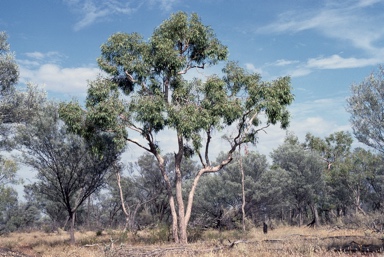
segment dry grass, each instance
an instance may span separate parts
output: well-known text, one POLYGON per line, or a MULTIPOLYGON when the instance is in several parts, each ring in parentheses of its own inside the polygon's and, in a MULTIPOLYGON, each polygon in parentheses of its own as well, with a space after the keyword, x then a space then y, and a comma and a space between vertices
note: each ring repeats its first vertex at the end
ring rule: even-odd
MULTIPOLYGON (((142 231, 136 234, 111 231, 105 232, 100 236, 96 236, 96 232, 76 232, 77 245, 73 246, 69 245, 69 237, 66 232, 50 233, 37 232, 23 233, 13 233, 9 235, 0 237, 0 247, 14 251, 22 252, 31 256, 44 256, 65 257, 70 256, 95 257, 103 256, 107 257, 118 256, 164 256, 168 257, 177 256, 203 256, 207 257, 214 256, 230 257, 249 256, 319 256, 323 257, 330 256, 363 256, 361 252, 355 252, 351 255, 334 249, 346 249, 345 246, 355 247, 372 246, 382 247, 382 241, 383 235, 371 234, 363 230, 338 230, 323 228, 316 229, 292 227, 283 227, 270 231, 265 236, 260 229, 254 229, 245 233, 238 231, 231 231, 221 232, 213 230, 206 231, 200 235, 200 239, 185 246, 167 243, 164 232, 160 227, 158 230, 142 231)), ((372 256, 379 256, 372 253, 372 256)))

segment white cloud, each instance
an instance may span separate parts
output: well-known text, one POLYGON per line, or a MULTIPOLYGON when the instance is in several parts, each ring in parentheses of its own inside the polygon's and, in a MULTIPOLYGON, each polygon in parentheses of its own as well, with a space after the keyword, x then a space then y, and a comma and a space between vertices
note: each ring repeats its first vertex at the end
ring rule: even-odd
POLYGON ((261 68, 257 68, 251 63, 245 63, 245 65, 246 69, 250 71, 255 73, 262 74, 264 73, 262 69, 261 68))
POLYGON ((311 73, 312 71, 311 69, 300 67, 301 68, 296 68, 287 72, 289 76, 294 77, 300 77, 305 76, 311 73))
POLYGON ((137 11, 143 4, 148 3, 146 4, 150 7, 156 6, 155 7, 161 10, 169 12, 178 1, 179 0, 150 0, 146 1, 132 0, 125 1, 121 0, 106 0, 102 1, 92 0, 65 0, 65 1, 75 13, 79 14, 80 19, 74 26, 74 30, 78 31, 92 25, 93 24, 104 20, 111 16, 120 14, 125 15, 129 15, 137 11))
POLYGON ((294 64, 300 62, 296 60, 290 60, 280 59, 278 60, 274 63, 274 65, 279 66, 284 66, 294 64))
MULTIPOLYGON (((301 9, 289 10, 279 15, 277 21, 270 24, 257 30, 260 33, 296 33, 308 30, 314 31, 328 39, 335 39, 344 44, 346 48, 352 46, 355 50, 359 50, 360 57, 350 56, 342 57, 337 54, 325 57, 316 57, 310 58, 299 66, 290 74, 293 76, 301 76, 309 74, 314 69, 329 69, 352 68, 371 66, 381 63, 384 57, 384 46, 382 43, 384 39, 384 27, 379 26, 384 18, 384 13, 372 15, 369 10, 374 7, 379 8, 379 3, 382 7, 383 1, 373 0, 354 0, 338 2, 330 1, 323 2, 323 6, 310 9, 301 9)), ((281 64, 288 65, 289 63, 282 59, 281 64)), ((324 42, 327 42, 325 38, 324 42)))
POLYGON ((41 65, 45 63, 58 63, 67 57, 56 51, 42 52, 35 51, 33 52, 28 52, 24 54, 29 59, 18 59, 17 62, 21 65, 25 67, 35 67, 41 65))
POLYGON ((74 26, 74 30, 78 31, 110 16, 118 14, 130 14, 136 11, 139 6, 141 5, 140 1, 136 1, 132 0, 131 1, 111 0, 100 1, 92 0, 64 0, 68 5, 74 12, 79 14, 80 19, 74 26))
POLYGON ((160 6, 160 9, 164 11, 171 11, 176 2, 177 4, 178 0, 149 0, 150 6, 160 6))
POLYGON ((353 68, 364 67, 369 66, 376 65, 382 62, 382 59, 372 58, 362 58, 360 59, 352 57, 348 58, 344 58, 339 56, 340 55, 333 55, 329 57, 310 58, 307 62, 307 68, 328 69, 353 68))
POLYGON ((383 15, 379 15, 371 16, 370 13, 365 11, 365 7, 371 6, 380 2, 373 0, 362 1, 330 2, 320 9, 291 11, 284 13, 280 15, 278 21, 258 30, 260 32, 266 33, 273 32, 283 33, 290 32, 298 32, 311 29, 319 32, 328 37, 350 42, 355 47, 371 53, 373 53, 378 50, 375 46, 375 42, 384 37, 384 28, 377 25, 383 20, 383 15))
POLYGON ((373 5, 380 2, 381 1, 383 0, 359 0, 357 6, 361 7, 365 7, 373 5))
POLYGON ((51 64, 47 63, 49 64, 44 64, 35 68, 31 68, 20 64, 20 81, 23 83, 32 82, 41 85, 45 85, 45 90, 57 93, 63 93, 71 95, 85 95, 87 90, 87 81, 95 79, 101 72, 98 68, 88 67, 63 68, 55 64, 51 64))
POLYGON ((24 54, 27 56, 27 57, 39 60, 48 59, 46 58, 51 58, 62 57, 62 56, 59 52, 53 51, 46 52, 46 53, 36 51, 34 52, 28 52, 24 54))

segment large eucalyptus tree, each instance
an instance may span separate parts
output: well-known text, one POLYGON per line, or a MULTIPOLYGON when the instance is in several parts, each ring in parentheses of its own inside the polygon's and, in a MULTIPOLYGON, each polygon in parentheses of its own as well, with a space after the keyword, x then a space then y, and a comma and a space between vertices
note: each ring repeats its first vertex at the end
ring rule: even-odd
POLYGON ((191 214, 194 193, 199 180, 203 174, 217 172, 231 162, 234 151, 243 143, 256 143, 257 133, 270 125, 280 122, 283 129, 288 126, 289 114, 286 108, 293 100, 289 77, 280 78, 270 82, 262 82, 259 74, 249 73, 234 62, 229 62, 223 70, 223 78, 216 75, 186 81, 184 75, 194 69, 203 69, 226 59, 228 54, 227 48, 221 44, 210 27, 203 24, 197 14, 188 15, 183 12, 174 14, 155 29, 153 35, 147 40, 137 33, 117 33, 111 36, 106 43, 101 46, 101 56, 98 60, 99 65, 111 78, 100 78, 90 83, 85 112, 76 101, 62 106, 61 115, 73 129, 89 138, 94 134, 102 131, 115 134, 115 141, 122 147, 129 143, 154 155, 167 187, 169 202, 173 219, 172 230, 175 242, 187 243, 187 227, 191 214), (209 160, 213 136, 221 136, 216 131, 222 131, 230 126, 237 131, 233 137, 228 137, 228 146, 225 157, 220 163, 214 164, 209 160), (182 158, 196 155, 200 161, 201 168, 196 171, 186 205, 183 201, 182 188, 183 171, 181 167, 182 158), (164 145, 175 143, 175 191, 166 172, 163 153, 164 145), (156 139, 156 135, 162 133, 175 138, 159 142, 156 139), (137 140, 139 134, 142 140, 137 140))

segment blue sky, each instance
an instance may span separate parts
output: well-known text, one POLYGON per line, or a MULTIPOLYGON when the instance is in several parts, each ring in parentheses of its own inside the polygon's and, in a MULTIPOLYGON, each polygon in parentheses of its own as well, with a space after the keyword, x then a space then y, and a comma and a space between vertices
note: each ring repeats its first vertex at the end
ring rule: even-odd
MULTIPOLYGON (((9 37, 9 42, 19 64, 21 85, 29 81, 43 86, 51 98, 66 100, 74 97, 82 101, 86 95, 87 81, 94 79, 99 72, 95 59, 100 55, 100 45, 106 41, 111 34, 118 32, 138 32, 148 39, 155 28, 175 11, 195 12, 200 16, 204 24, 211 26, 222 43, 228 46, 230 53, 230 60, 238 61, 241 66, 251 71, 259 72, 266 81, 280 76, 291 75, 296 101, 290 108, 293 117, 290 128, 302 140, 307 132, 323 137, 340 130, 351 130, 349 123, 349 114, 345 111, 346 99, 350 94, 350 86, 355 83, 359 83, 380 65, 384 59, 384 0, 347 0, 343 1, 295 0, 276 0, 270 1, 252 0, 197 0, 193 1, 171 0, 28 0, 1 0, 0 5, 0 31, 6 31, 9 37)), ((257 150, 267 155, 274 148, 284 140, 285 132, 276 127, 268 129, 267 134, 261 134, 257 150)), ((167 140, 166 134, 158 140, 167 140)), ((217 143, 219 149, 222 143, 217 143)))

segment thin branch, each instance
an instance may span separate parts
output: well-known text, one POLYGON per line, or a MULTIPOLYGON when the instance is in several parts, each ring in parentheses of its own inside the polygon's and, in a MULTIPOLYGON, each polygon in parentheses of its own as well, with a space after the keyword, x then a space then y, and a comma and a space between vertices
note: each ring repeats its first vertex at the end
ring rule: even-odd
POLYGON ((136 141, 132 139, 128 138, 125 138, 126 140, 127 141, 135 144, 141 148, 149 152, 152 152, 151 149, 148 148, 142 145, 136 141))

